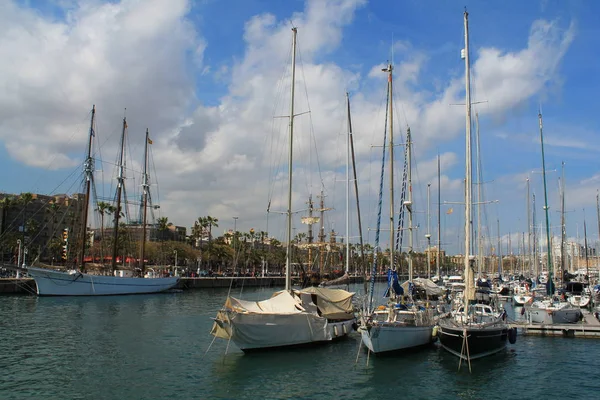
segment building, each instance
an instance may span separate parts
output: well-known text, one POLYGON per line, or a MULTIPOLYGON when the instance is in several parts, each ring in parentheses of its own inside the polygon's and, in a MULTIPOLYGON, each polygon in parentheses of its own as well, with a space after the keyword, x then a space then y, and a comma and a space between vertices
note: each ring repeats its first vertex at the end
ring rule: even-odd
POLYGON ((0 232, 1 256, 3 262, 16 263, 19 241, 27 254, 27 259, 39 258, 41 262, 59 262, 63 256, 63 247, 66 243, 67 257, 74 257, 77 249, 77 242, 80 240, 85 194, 73 194, 72 196, 61 194, 51 196, 31 193, 12 194, 0 193, 0 232))

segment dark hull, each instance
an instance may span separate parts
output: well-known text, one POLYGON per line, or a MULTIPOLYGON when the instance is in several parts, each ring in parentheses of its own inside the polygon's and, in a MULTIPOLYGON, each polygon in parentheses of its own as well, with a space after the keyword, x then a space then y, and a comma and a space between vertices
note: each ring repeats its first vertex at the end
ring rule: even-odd
POLYGON ((467 358, 467 350, 462 346, 468 343, 469 357, 471 360, 491 355, 503 350, 506 346, 508 334, 508 326, 502 323, 498 323, 491 326, 483 327, 475 325, 462 325, 454 323, 454 321, 440 321, 438 332, 438 336, 442 347, 451 353, 466 360, 467 358), (466 332, 467 343, 465 343, 464 336, 466 332))

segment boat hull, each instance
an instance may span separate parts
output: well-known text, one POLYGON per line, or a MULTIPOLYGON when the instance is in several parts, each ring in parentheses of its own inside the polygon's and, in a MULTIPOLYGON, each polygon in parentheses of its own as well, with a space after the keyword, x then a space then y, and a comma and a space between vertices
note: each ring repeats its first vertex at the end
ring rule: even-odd
POLYGON ((491 355, 499 352, 505 349, 508 336, 508 325, 500 323, 489 326, 482 327, 475 325, 464 325, 449 323, 444 323, 440 321, 438 332, 438 337, 443 348, 452 354, 465 360, 470 358, 471 360, 491 355), (466 349, 463 346, 468 343, 468 358, 466 349), (465 344, 465 334, 467 339, 465 344))
POLYGON ((375 354, 402 350, 424 346, 433 343, 433 326, 413 326, 389 324, 374 324, 370 326, 363 326, 359 329, 363 342, 369 350, 375 354))
POLYGON ((522 306, 532 300, 532 296, 526 295, 518 294, 513 296, 513 301, 514 305, 518 306, 522 306))
POLYGON ((540 324, 558 324, 577 323, 580 319, 582 314, 580 309, 578 308, 547 309, 531 307, 527 310, 530 322, 540 324))
POLYGON ((585 295, 573 295, 568 298, 569 303, 573 306, 576 307, 584 308, 588 306, 590 302, 591 298, 591 296, 585 295))
POLYGON ((224 328, 231 333, 231 339, 243 352, 266 350, 285 347, 292 347, 329 342, 347 336, 354 328, 356 320, 352 319, 332 322, 327 319, 311 313, 283 314, 258 314, 230 313, 226 321, 215 320, 220 324, 225 324, 224 328))
POLYGON ((179 280, 179 277, 157 278, 141 278, 121 277, 93 275, 82 273, 70 273, 31 267, 27 269, 27 273, 35 279, 38 296, 92 296, 115 295, 144 294, 163 292, 176 286, 179 280))

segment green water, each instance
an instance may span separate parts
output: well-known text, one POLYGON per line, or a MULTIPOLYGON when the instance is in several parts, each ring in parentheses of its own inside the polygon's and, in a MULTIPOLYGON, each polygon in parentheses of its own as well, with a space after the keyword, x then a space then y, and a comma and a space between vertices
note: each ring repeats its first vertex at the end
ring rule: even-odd
MULTIPOLYGON (((366 352, 360 352, 355 364, 360 337, 355 333, 343 341, 319 347, 244 355, 232 342, 226 355, 227 342, 217 339, 206 354, 213 337, 209 335, 211 318, 224 302, 227 290, 199 290, 173 294, 92 298, 39 298, 31 296, 0 297, 0 399, 324 399, 542 399, 551 398, 600 399, 600 340, 527 337, 521 337, 503 353, 473 362, 473 374, 465 368, 458 372, 458 359, 435 346, 424 350, 386 357, 371 357, 367 363, 366 352)), ((247 289, 243 298, 263 298, 269 296, 273 289, 247 289)))

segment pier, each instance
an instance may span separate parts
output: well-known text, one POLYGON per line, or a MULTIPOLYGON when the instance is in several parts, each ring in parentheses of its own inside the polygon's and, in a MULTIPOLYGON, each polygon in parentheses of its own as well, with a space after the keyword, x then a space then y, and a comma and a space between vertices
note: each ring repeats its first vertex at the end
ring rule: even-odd
POLYGON ((574 324, 535 324, 526 322, 520 323, 513 323, 510 327, 516 327, 521 335, 528 336, 545 336, 579 338, 600 338, 600 323, 593 314, 587 310, 582 310, 583 316, 583 320, 574 324))

